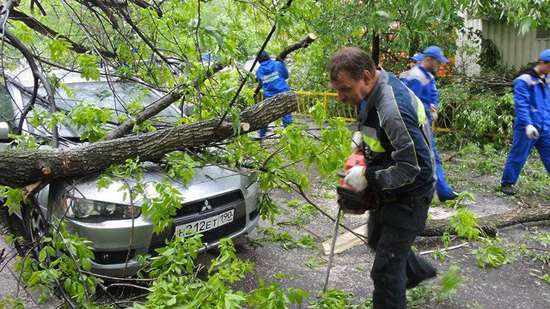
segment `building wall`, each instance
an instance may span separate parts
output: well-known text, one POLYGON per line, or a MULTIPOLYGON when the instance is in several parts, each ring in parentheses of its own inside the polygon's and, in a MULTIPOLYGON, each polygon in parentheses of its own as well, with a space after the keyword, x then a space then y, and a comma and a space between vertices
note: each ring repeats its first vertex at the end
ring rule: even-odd
MULTIPOLYGON (((455 55, 455 66, 459 72, 470 76, 479 74, 481 69, 477 62, 479 56, 480 46, 480 42, 475 42, 470 39, 467 35, 459 31, 458 33, 457 44, 458 49, 455 55)), ((482 31, 482 19, 465 19, 465 28, 473 32, 477 30, 482 31)))
POLYGON ((546 37, 537 39, 537 31, 533 30, 523 35, 519 35, 518 29, 507 25, 499 21, 491 20, 482 20, 482 34, 484 38, 492 40, 500 51, 504 63, 517 69, 529 63, 537 60, 539 54, 544 50, 550 48, 550 37, 546 37))

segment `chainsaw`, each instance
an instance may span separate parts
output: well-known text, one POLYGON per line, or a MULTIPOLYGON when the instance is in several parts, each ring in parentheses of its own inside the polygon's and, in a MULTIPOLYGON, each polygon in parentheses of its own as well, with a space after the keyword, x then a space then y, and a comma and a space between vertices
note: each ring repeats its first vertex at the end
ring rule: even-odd
POLYGON ((342 178, 337 186, 338 202, 339 206, 342 208, 344 213, 355 214, 361 215, 370 210, 375 210, 379 207, 378 196, 367 187, 366 189, 360 192, 356 191, 351 185, 345 183, 344 179, 350 169, 356 166, 362 166, 367 167, 372 160, 361 152, 358 152, 349 156, 344 166, 344 172, 337 172, 338 176, 342 178))
POLYGON ((379 205, 378 196, 367 187, 366 189, 360 192, 356 191, 351 185, 345 183, 344 179, 350 169, 356 166, 362 166, 367 167, 372 160, 361 152, 358 152, 349 156, 344 166, 344 171, 336 173, 341 179, 337 188, 339 210, 335 222, 334 230, 332 235, 331 248, 327 266, 327 269, 323 291, 326 292, 329 279, 331 266, 333 259, 336 241, 338 234, 338 230, 342 213, 355 214, 363 214, 367 211, 378 209, 379 205))

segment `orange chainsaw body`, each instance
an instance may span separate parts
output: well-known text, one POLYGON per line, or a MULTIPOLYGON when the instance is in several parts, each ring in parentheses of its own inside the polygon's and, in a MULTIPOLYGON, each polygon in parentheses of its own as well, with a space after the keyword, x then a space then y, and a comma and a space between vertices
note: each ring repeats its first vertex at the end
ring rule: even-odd
MULTIPOLYGON (((352 186, 344 182, 344 178, 342 178, 337 188, 338 198, 338 203, 343 209, 344 213, 357 214, 363 214, 368 210, 373 210, 378 209, 379 204, 378 201, 378 196, 368 188, 358 193, 352 186)), ((344 167, 344 173, 338 173, 344 176, 352 168, 358 166, 368 166, 367 161, 362 152, 358 152, 349 156, 346 161, 344 167)))

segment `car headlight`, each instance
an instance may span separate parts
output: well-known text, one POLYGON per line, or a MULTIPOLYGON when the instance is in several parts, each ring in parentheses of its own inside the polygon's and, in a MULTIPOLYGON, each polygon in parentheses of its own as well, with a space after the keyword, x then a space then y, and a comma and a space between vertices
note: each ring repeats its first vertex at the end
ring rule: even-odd
POLYGON ((246 188, 250 187, 253 184, 258 181, 258 174, 257 172, 253 172, 247 175, 244 175, 245 179, 245 183, 244 184, 246 188))
POLYGON ((141 215, 141 207, 111 203, 99 201, 90 200, 82 198, 74 198, 65 196, 62 201, 63 207, 66 213, 66 216, 70 218, 84 219, 93 218, 116 219, 125 219, 136 218, 141 215))

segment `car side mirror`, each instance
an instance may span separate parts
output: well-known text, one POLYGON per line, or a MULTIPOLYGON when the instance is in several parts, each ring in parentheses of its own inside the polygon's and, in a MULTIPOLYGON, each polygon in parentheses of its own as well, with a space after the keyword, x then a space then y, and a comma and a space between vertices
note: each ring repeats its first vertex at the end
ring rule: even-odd
POLYGON ((10 129, 8 123, 6 122, 0 122, 0 140, 7 140, 9 139, 8 134, 10 133, 10 129))

